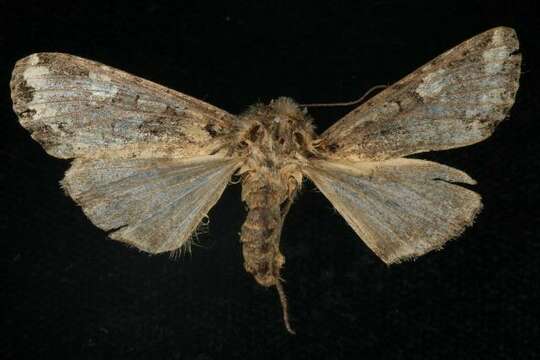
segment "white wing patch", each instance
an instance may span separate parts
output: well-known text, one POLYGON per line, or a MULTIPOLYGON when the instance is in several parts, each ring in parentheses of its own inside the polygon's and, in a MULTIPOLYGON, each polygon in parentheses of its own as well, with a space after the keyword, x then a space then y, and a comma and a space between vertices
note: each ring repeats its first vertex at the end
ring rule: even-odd
POLYGON ((445 79, 447 70, 443 69, 440 69, 432 73, 429 73, 423 80, 416 90, 417 93, 422 97, 436 97, 442 90, 445 85, 446 79, 445 79))

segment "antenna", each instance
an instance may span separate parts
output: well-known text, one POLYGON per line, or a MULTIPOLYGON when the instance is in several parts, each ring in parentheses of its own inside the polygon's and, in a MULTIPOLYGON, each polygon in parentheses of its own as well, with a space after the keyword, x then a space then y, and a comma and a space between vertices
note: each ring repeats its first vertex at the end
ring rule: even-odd
POLYGON ((345 106, 349 106, 357 104, 363 101, 369 94, 378 89, 383 89, 389 87, 386 85, 376 85, 369 89, 363 96, 356 100, 348 102, 323 103, 321 103, 299 104, 300 107, 324 107, 345 106))

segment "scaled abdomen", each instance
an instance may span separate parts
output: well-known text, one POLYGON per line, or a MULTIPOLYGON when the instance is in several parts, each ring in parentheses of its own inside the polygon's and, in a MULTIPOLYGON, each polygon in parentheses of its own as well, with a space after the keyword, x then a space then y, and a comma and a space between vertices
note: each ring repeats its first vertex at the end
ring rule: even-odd
POLYGON ((243 248, 244 264, 246 270, 254 276, 258 283, 264 286, 274 286, 279 280, 280 269, 284 263, 284 258, 279 250, 279 240, 282 223, 282 218, 280 210, 279 195, 270 185, 262 182, 249 182, 244 185, 244 198, 249 208, 247 217, 242 227, 241 240, 243 248))

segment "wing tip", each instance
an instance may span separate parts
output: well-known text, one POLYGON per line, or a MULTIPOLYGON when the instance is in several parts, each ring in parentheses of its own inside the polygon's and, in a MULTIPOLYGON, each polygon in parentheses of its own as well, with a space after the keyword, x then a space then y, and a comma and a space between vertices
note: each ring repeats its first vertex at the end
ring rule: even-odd
POLYGON ((501 26, 496 26, 489 29, 484 32, 486 33, 490 33, 499 31, 511 34, 515 34, 516 33, 515 29, 509 26, 503 25, 499 25, 501 26))
POLYGON ((516 30, 511 27, 502 25, 504 26, 497 26, 489 29, 472 38, 481 37, 490 37, 493 39, 498 39, 499 41, 504 40, 509 40, 509 42, 514 44, 519 45, 519 43, 516 30))

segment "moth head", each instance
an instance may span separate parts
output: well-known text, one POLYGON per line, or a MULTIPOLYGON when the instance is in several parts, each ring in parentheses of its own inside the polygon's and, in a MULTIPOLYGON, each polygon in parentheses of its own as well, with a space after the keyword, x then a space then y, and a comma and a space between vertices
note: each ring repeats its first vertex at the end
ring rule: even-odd
POLYGON ((313 141, 315 134, 311 119, 306 110, 301 108, 292 98, 283 97, 270 101, 268 104, 256 104, 250 107, 245 113, 240 116, 241 129, 240 134, 240 142, 244 141, 241 145, 245 146, 258 143, 271 142, 276 146, 282 145, 286 148, 295 147, 304 147, 313 141))

